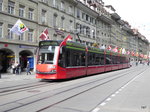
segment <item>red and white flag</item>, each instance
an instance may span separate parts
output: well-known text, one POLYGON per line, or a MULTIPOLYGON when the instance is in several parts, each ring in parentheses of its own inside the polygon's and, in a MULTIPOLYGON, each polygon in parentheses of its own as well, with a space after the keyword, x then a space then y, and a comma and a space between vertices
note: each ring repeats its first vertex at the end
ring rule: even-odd
POLYGON ((48 29, 47 28, 41 33, 40 38, 42 40, 47 40, 48 38, 48 29))
POLYGON ((69 39, 69 41, 72 40, 72 39, 71 35, 69 35, 61 42, 60 47, 67 44, 66 43, 69 39))
POLYGON ((117 46, 111 51, 118 52, 118 47, 117 46))
POLYGON ((107 47, 108 48, 106 49, 111 51, 111 49, 112 49, 110 45, 107 47))
POLYGON ((130 51, 127 51, 126 54, 129 55, 130 53, 130 51))

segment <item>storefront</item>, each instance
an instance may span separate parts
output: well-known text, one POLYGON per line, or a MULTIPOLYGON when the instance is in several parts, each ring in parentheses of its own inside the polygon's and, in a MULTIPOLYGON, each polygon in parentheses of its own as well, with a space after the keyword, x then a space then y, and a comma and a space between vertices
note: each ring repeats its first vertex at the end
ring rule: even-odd
POLYGON ((19 62, 21 66, 21 70, 24 71, 25 71, 26 66, 28 61, 30 62, 30 66, 34 71, 35 66, 35 62, 36 56, 34 55, 35 47, 28 46, 16 45, 11 44, 7 44, 7 46, 4 44, 0 44, 0 63, 2 66, 3 67, 1 71, 2 72, 4 73, 11 72, 10 70, 13 63, 17 62, 17 61, 19 62))

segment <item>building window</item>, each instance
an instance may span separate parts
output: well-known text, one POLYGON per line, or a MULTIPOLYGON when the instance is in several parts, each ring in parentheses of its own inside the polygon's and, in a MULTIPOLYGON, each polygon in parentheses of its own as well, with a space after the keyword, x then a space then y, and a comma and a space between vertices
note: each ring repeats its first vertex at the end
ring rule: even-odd
POLYGON ((45 3, 49 2, 46 0, 41 0, 41 2, 45 3))
POLYGON ((3 28, 3 24, 1 22, 0 25, 0 38, 4 37, 3 36, 2 34, 3 34, 2 28, 3 30, 2 26, 3 28))
POLYGON ((57 27, 57 14, 55 13, 53 17, 53 26, 56 27, 57 27))
POLYGON ((69 6, 69 14, 72 14, 72 6, 69 6))
POLYGON ((86 26, 83 26, 83 34, 86 35, 86 26))
POLYGON ((14 37, 14 36, 13 32, 10 32, 10 29, 14 26, 9 24, 8 25, 8 39, 13 39, 14 37))
POLYGON ((62 11, 65 11, 64 4, 64 3, 65 2, 61 1, 60 7, 62 11))
POLYGON ((93 39, 97 38, 95 36, 95 30, 93 28, 92 33, 93 39))
POLYGON ((21 5, 19 5, 19 15, 20 17, 24 17, 24 14, 25 6, 21 5))
POLYGON ((86 36, 90 37, 90 28, 88 27, 86 27, 86 36))
POLYGON ((11 1, 8 1, 8 13, 13 14, 14 14, 14 7, 15 3, 11 1))
POLYGON ((82 13, 82 18, 84 21, 85 17, 85 13, 82 13))
POLYGON ((80 11, 81 10, 77 9, 77 18, 81 19, 80 18, 80 11))
POLYGON ((65 19, 63 15, 61 18, 61 28, 64 28, 64 19, 65 19))
POLYGON ((29 29, 28 34, 28 40, 29 42, 33 42, 33 30, 31 29, 29 29))
POLYGON ((94 19, 95 18, 90 17, 90 22, 93 23, 94 19))
POLYGON ((42 24, 45 24, 46 22, 46 10, 43 10, 42 8, 41 19, 42 24))
POLYGON ((76 27, 77 33, 80 33, 80 29, 81 25, 78 23, 76 23, 76 27))
POLYGON ((71 32, 73 30, 73 26, 71 25, 73 25, 73 21, 71 19, 70 21, 70 25, 69 23, 70 29, 71 32))
POLYGON ((2 6, 3 0, 0 0, 0 10, 1 12, 3 7, 2 6))
POLYGON ((57 4, 56 0, 53 0, 53 5, 56 9, 57 7, 58 9, 57 4))
POLYGON ((33 15, 34 9, 29 8, 28 19, 33 20, 33 15))
POLYGON ((23 41, 24 39, 24 34, 23 32, 20 36, 19 34, 19 40, 23 41))
POLYGON ((89 16, 87 14, 86 16, 86 21, 90 20, 89 19, 89 16))

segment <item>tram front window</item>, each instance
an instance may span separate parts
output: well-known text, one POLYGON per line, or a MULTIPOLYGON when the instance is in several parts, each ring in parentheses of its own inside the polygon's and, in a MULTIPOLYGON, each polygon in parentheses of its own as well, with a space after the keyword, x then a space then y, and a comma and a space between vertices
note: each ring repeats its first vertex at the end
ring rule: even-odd
POLYGON ((54 64, 56 59, 55 58, 56 51, 58 51, 57 48, 58 50, 58 46, 41 46, 39 50, 39 54, 38 63, 45 64, 54 64))

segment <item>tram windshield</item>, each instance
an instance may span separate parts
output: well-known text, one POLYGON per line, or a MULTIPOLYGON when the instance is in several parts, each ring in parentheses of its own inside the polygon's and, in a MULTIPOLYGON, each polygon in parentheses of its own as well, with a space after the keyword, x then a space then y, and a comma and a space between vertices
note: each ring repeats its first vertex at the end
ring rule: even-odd
POLYGON ((38 64, 56 64, 57 56, 58 56, 59 46, 41 46, 39 49, 39 53, 38 64))

